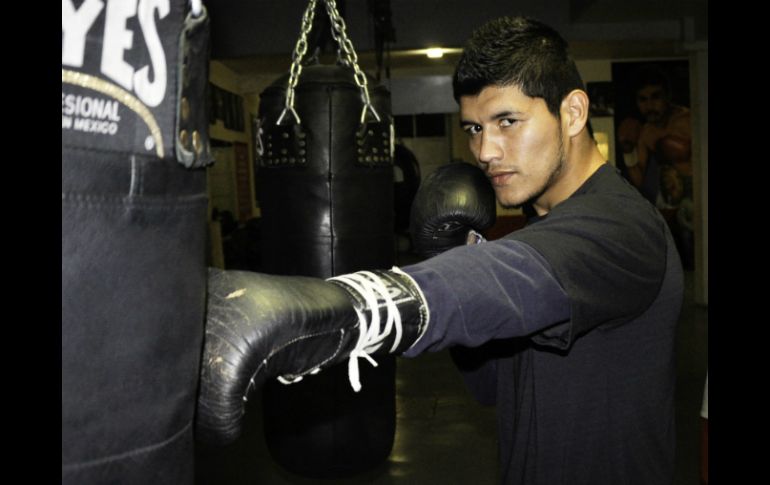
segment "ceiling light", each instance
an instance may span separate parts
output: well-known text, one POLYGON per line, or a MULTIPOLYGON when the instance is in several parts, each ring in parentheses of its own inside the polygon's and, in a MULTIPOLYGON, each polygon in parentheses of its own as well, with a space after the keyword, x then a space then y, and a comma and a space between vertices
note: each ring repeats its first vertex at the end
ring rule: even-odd
POLYGON ((428 48, 430 49, 426 49, 426 54, 428 58, 435 59, 442 58, 444 54, 444 50, 441 48, 428 48))

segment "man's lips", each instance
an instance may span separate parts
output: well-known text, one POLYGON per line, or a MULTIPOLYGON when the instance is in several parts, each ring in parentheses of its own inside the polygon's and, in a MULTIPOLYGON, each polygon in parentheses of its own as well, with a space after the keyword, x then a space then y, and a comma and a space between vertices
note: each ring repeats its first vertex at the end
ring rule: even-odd
POLYGON ((488 173, 487 176, 490 180, 493 186, 502 186, 507 184, 510 180, 517 172, 513 171, 500 171, 496 172, 488 173))

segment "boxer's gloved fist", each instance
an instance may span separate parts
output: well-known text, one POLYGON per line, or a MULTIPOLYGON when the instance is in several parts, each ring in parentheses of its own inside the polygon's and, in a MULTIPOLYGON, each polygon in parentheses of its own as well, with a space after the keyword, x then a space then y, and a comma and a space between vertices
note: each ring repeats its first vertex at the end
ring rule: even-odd
POLYGON ((470 230, 480 232, 494 225, 496 214, 496 206, 494 190, 482 170, 473 165, 462 163, 455 163, 442 166, 429 175, 421 184, 413 203, 410 218, 410 231, 415 251, 423 257, 432 257, 456 246, 466 244, 470 230))
POLYGON ((390 271, 363 271, 326 280, 306 277, 277 276, 241 271, 209 270, 207 314, 196 425, 197 438, 210 443, 224 445, 239 437, 246 397, 267 379, 278 378, 285 383, 295 382, 326 367, 348 359, 350 382, 356 391, 360 389, 358 378, 358 358, 363 357, 376 364, 368 355, 400 354, 412 346, 424 332, 428 322, 428 310, 421 292, 412 278, 396 268, 390 271))

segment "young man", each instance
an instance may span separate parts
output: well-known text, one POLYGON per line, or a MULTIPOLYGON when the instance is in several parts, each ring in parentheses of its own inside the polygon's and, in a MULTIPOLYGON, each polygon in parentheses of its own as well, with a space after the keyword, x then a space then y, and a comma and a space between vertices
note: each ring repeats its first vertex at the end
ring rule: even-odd
POLYGON ((569 58, 565 41, 553 29, 531 19, 503 17, 478 29, 467 45, 454 75, 454 89, 472 152, 491 181, 498 201, 506 207, 531 202, 540 219, 498 241, 455 249, 405 270, 425 293, 433 324, 406 356, 444 347, 446 342, 474 347, 495 339, 510 338, 508 351, 498 343, 495 357, 472 374, 481 395, 496 397, 504 483, 571 484, 670 483, 674 473, 674 333, 682 299, 682 270, 668 228, 658 212, 603 159, 586 128, 589 102, 573 60, 569 58), (462 308, 444 316, 443 308, 462 308))
POLYGON ((389 352, 411 356, 456 346, 475 347, 479 354, 467 380, 476 395, 496 404, 503 483, 510 484, 667 484, 674 478, 674 334, 682 299, 682 269, 670 234, 658 211, 605 162, 587 131, 589 100, 564 40, 551 28, 528 18, 501 18, 482 26, 471 38, 457 67, 453 85, 471 148, 499 203, 508 206, 531 204, 539 216, 526 227, 499 240, 448 248, 465 239, 468 229, 482 229, 495 202, 485 203, 483 174, 467 164, 449 165, 424 181, 414 205, 411 224, 417 247, 439 254, 420 263, 391 271, 361 272, 327 281, 238 273, 214 273, 209 281, 209 312, 198 419, 203 432, 230 439, 242 412, 242 398, 264 378, 281 375, 284 381, 295 380, 350 357, 351 383, 358 386, 357 357, 389 352))

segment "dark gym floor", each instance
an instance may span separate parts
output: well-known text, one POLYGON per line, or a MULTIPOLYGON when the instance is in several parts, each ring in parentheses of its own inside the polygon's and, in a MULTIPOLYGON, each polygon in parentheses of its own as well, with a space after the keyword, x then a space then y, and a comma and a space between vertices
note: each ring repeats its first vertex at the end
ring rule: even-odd
MULTIPOLYGON (((498 485, 498 472, 494 408, 481 406, 467 392, 447 352, 421 355, 414 359, 397 358, 397 421, 395 442, 388 460, 377 468, 352 478, 341 480, 313 480, 297 476, 280 468, 269 455, 262 434, 261 409, 251 409, 247 419, 248 431, 234 444, 221 449, 198 449, 196 467, 198 485, 289 485, 331 483, 344 485, 363 484, 455 484, 498 485)), ((708 309, 693 303, 693 273, 687 271, 685 301, 679 323, 677 337, 677 467, 674 485, 699 485, 700 411, 708 362, 708 309)))

